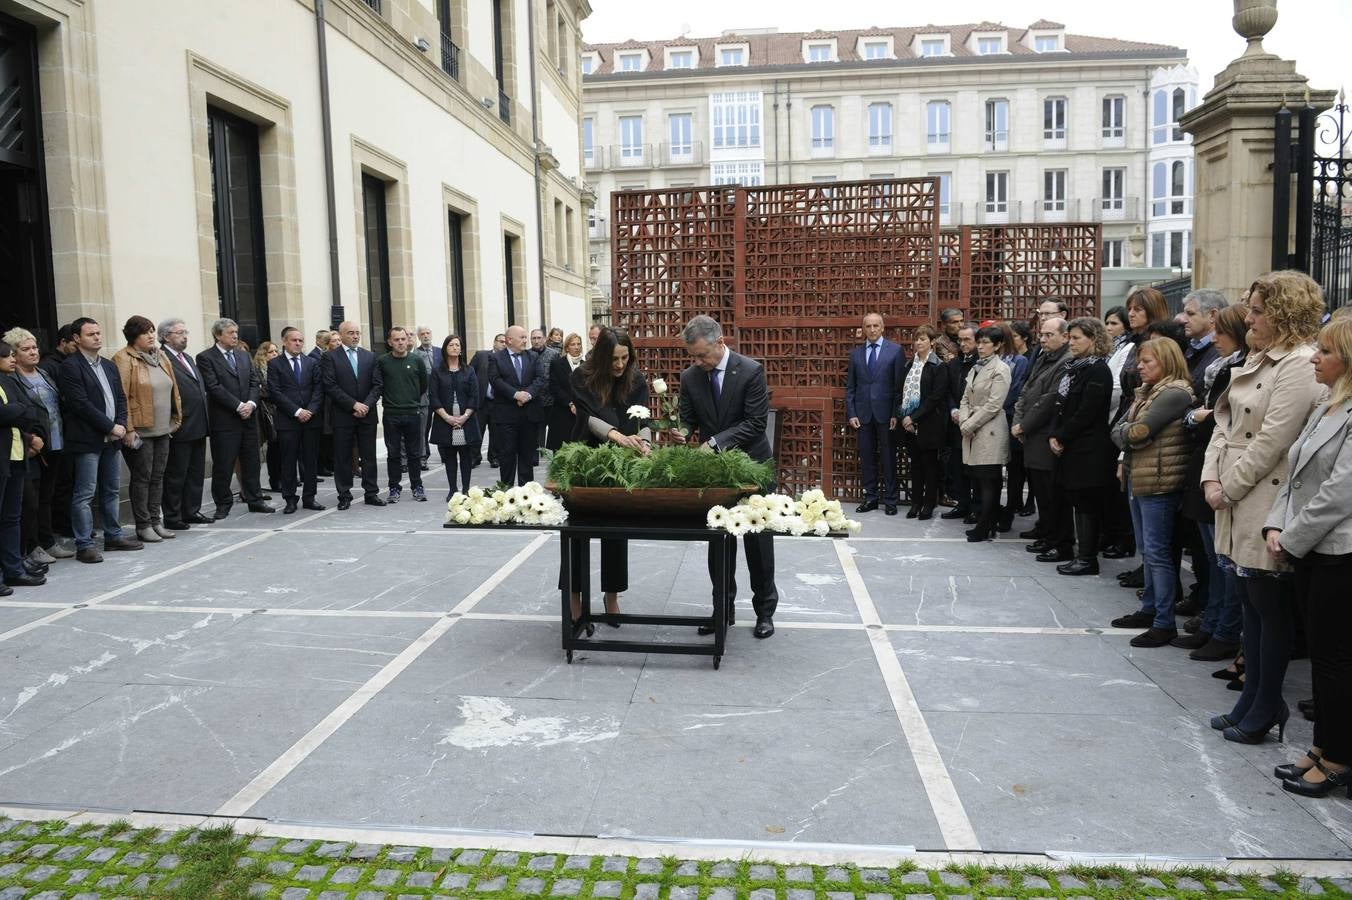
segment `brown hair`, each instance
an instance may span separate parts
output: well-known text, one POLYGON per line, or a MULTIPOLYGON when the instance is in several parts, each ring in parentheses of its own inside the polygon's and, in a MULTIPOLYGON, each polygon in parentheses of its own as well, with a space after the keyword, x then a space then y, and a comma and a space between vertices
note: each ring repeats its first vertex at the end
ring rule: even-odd
POLYGON ((1129 295, 1126 302, 1128 311, 1134 306, 1145 312, 1147 316, 1147 325, 1153 322, 1170 318, 1166 301, 1162 293, 1154 288, 1147 287, 1138 289, 1129 295))
POLYGON ((132 315, 124 325, 122 331, 128 345, 133 344, 137 338, 144 334, 155 331, 155 325, 150 319, 139 315, 132 315))
POLYGON ((934 326, 927 324, 922 324, 915 329, 913 333, 913 338, 925 337, 932 341, 936 340, 939 336, 940 332, 934 326))
POLYGON ((1319 331, 1325 306, 1322 288, 1306 274, 1292 270, 1279 270, 1262 275, 1254 281, 1250 289, 1250 299, 1256 291, 1265 303, 1264 315, 1272 327, 1274 338, 1271 346, 1275 348, 1289 348, 1313 341, 1319 331))
POLYGON ((1247 349, 1247 337, 1248 327, 1245 321, 1248 313, 1248 306, 1243 303, 1236 303, 1222 309, 1218 312, 1215 327, 1216 331, 1223 333, 1233 340, 1242 351, 1247 349))
POLYGON ((268 359, 268 354, 271 350, 278 349, 276 344, 270 341, 262 341, 253 355, 253 363, 255 367, 260 370, 266 370, 268 359))
POLYGON ((1078 317, 1068 323, 1067 330, 1078 329, 1087 337, 1093 339, 1093 346, 1090 352, 1090 356, 1106 357, 1112 354, 1112 341, 1109 337, 1105 325, 1094 317, 1078 317))

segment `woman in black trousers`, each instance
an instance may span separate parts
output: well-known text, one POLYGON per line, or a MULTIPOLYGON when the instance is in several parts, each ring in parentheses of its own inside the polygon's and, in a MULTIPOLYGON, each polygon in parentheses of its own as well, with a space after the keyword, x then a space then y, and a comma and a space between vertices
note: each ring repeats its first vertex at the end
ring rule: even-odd
POLYGON ((573 403, 571 376, 583 361, 581 336, 573 332, 563 341, 562 350, 550 363, 549 390, 554 400, 548 411, 548 429, 545 447, 549 450, 558 450, 565 441, 571 440, 576 424, 576 409, 573 403))
POLYGON ((1264 527, 1267 549, 1274 557, 1295 559, 1297 593, 1308 605, 1306 622, 1314 692, 1314 746, 1297 762, 1274 770, 1287 791, 1307 796, 1322 796, 1345 787, 1352 798, 1352 642, 1352 603, 1348 603, 1347 588, 1352 578, 1352 322, 1345 318, 1322 328, 1313 360, 1316 380, 1330 389, 1329 400, 1316 408, 1287 456, 1291 475, 1279 492, 1264 527))
POLYGON ((922 325, 915 331, 912 344, 913 354, 903 371, 896 393, 901 399, 897 415, 901 426, 902 438, 909 460, 911 505, 906 518, 931 519, 938 499, 939 475, 939 451, 946 445, 949 425, 948 404, 950 394, 948 382, 949 367, 942 363, 933 349, 933 341, 939 334, 932 326, 922 325))
POLYGON ((1112 390, 1112 377, 1106 361, 1112 346, 1104 325, 1095 318, 1084 317, 1072 320, 1068 327, 1069 359, 1057 389, 1059 400, 1049 439, 1050 450, 1057 458, 1056 477, 1064 488, 1073 509, 1077 554, 1075 560, 1057 566, 1058 574, 1074 576, 1099 574, 1098 546, 1104 511, 1103 498, 1108 479, 1109 466, 1116 456, 1116 449, 1111 442, 1108 423, 1108 413, 1112 390))
POLYGON ((481 440, 478 418, 474 414, 478 405, 479 385, 475 371, 463 358, 461 338, 452 334, 442 342, 441 363, 434 369, 429 380, 428 399, 432 425, 430 435, 431 444, 437 447, 448 477, 448 500, 457 490, 457 468, 460 474, 461 489, 467 491, 470 486, 470 475, 481 440))
MULTIPOLYGON (((651 452, 651 433, 641 420, 629 417, 628 410, 634 406, 648 407, 649 395, 646 379, 638 369, 634 347, 628 333, 602 327, 591 353, 571 375, 573 400, 576 410, 576 422, 572 440, 584 442, 591 446, 613 443, 646 456, 651 452)), ((618 614, 618 595, 627 589, 627 542, 622 539, 602 539, 601 543, 600 574, 606 614, 618 614)), ((580 544, 573 543, 570 552, 571 577, 568 584, 561 569, 558 586, 569 591, 574 622, 581 617, 582 553, 580 544)), ((608 622, 613 627, 619 628, 618 623, 608 622)))

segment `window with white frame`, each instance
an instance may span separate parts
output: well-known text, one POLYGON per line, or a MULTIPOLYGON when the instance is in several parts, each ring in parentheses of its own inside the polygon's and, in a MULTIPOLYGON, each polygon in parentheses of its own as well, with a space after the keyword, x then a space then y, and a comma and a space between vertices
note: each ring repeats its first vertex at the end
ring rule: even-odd
POLYGON ((1186 163, 1178 159, 1171 164, 1170 181, 1170 195, 1171 199, 1170 210, 1170 215, 1181 215, 1186 213, 1186 197, 1188 193, 1186 163))
POLYGON ((920 40, 920 55, 923 57, 937 57, 945 55, 946 49, 946 41, 940 37, 920 40))
POLYGON ((668 156, 670 162, 685 162, 693 159, 693 115, 689 113, 672 114, 668 117, 669 125, 669 137, 668 156))
POLYGON ((939 194, 937 208, 941 224, 948 224, 951 217, 951 173, 945 172, 930 173, 930 177, 934 177, 938 179, 939 194))
POLYGON ((764 163, 759 160, 749 162, 713 162, 711 168, 712 180, 715 185, 728 185, 733 184, 747 186, 759 186, 763 184, 764 174, 764 163))
POLYGON ((746 64, 745 53, 745 48, 739 47, 724 47, 719 50, 719 66, 742 66, 746 64))
POLYGON ((1044 142, 1064 142, 1066 138, 1066 123, 1067 101, 1065 97, 1049 97, 1044 99, 1044 142))
POLYGON ((1172 90, 1171 104, 1172 141, 1179 142, 1184 140, 1183 131, 1178 123, 1186 111, 1186 94, 1184 88, 1179 87, 1172 90))
POLYGON ((863 58, 867 60, 882 59, 890 58, 887 41, 867 41, 863 43, 863 58))
POLYGON ((1009 135, 1009 101, 1005 99, 988 99, 985 105, 985 125, 984 144, 986 150, 999 152, 1008 150, 1009 135))
POLYGON ((1124 239, 1111 239, 1103 241, 1103 254, 1102 267, 1107 268, 1118 268, 1124 266, 1124 239))
POLYGON ((1190 260, 1189 233, 1185 231, 1170 231, 1151 233, 1151 248, 1149 264, 1156 267, 1190 268, 1190 260))
MULTIPOLYGON (((588 212, 588 231, 589 237, 598 237, 602 236, 601 232, 600 221, 594 210, 588 212)), ((598 263, 598 254, 591 255, 591 261, 593 265, 598 263)))
POLYGON ((644 160, 643 129, 643 120, 641 116, 621 116, 619 122, 621 161, 621 165, 640 165, 644 160))
POLYGON ((833 58, 833 49, 830 43, 815 43, 807 45, 807 61, 810 63, 831 62, 833 58))
POLYGON ((818 105, 811 107, 810 111, 811 123, 811 144, 813 156, 829 156, 834 154, 834 108, 829 105, 818 105))
POLYGON ((581 56, 581 70, 583 75, 590 75, 593 71, 595 67, 595 60, 593 56, 589 54, 581 56))
POLYGON ((624 54, 618 54, 619 66, 620 71, 628 72, 641 71, 643 67, 643 53, 626 53, 624 54))
POLYGON ((1102 177, 1101 209, 1106 212, 1124 210, 1124 189, 1126 169, 1122 167, 1103 168, 1102 177))
POLYGON ((734 92, 714 93, 710 95, 710 116, 712 136, 711 146, 715 149, 752 148, 761 147, 761 118, 762 96, 761 91, 738 91, 734 92))
POLYGON ((1043 203, 1043 211, 1048 212, 1064 212, 1066 208, 1066 182, 1067 170, 1063 169, 1044 170, 1043 203))
POLYGON ((892 145, 892 104, 885 102, 876 102, 869 105, 868 110, 869 132, 869 146, 871 152, 889 152, 892 145))
POLYGON ((985 212, 990 213, 1008 213, 1008 185, 1009 173, 1004 171, 986 173, 985 198, 985 212))
POLYGON ((1060 38, 1056 35, 1042 35, 1034 37, 1034 44, 1033 48, 1035 53, 1050 53, 1060 51, 1060 38))
POLYGON ((1103 98, 1102 105, 1102 134, 1105 144, 1119 146, 1124 143, 1125 131, 1125 97, 1120 95, 1111 95, 1103 98))
POLYGON ((584 118, 582 124, 583 152, 583 162, 584 166, 591 167, 595 167, 594 126, 594 120, 590 118, 584 118))
POLYGON ((1004 51, 1004 40, 999 37, 982 37, 977 39, 977 51, 978 55, 991 55, 1002 54, 1004 51))
POLYGON ((678 50, 670 52, 668 60, 668 69, 692 69, 694 66, 694 50, 678 50))
POLYGON ((1151 144, 1158 144, 1168 143, 1170 134, 1170 122, 1169 118, 1170 108, 1170 99, 1168 91, 1160 89, 1153 92, 1152 98, 1151 133, 1151 144))
POLYGON ((926 105, 927 148, 929 152, 948 152, 951 138, 951 109, 949 101, 939 100, 930 100, 926 105))
POLYGON ((1163 162, 1155 162, 1151 170, 1151 215, 1157 217, 1166 215, 1168 187, 1168 166, 1163 162))

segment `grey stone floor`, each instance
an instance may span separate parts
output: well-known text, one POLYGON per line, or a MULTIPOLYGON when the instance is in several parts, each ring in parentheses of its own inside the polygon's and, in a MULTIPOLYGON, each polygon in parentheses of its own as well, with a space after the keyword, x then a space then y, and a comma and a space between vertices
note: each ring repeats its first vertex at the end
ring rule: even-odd
MULTIPOLYGON (((47 586, 0 600, 0 804, 235 814, 299 822, 501 830, 533 833, 907 846, 994 851, 1352 859, 1352 803, 1345 799, 1301 800, 1284 793, 1269 772, 1312 739, 1308 722, 1292 720, 1285 745, 1229 745, 1205 724, 1236 697, 1178 649, 1135 650, 1106 624, 1135 601, 1112 577, 1064 579, 1009 540, 968 546, 957 525, 866 515, 864 535, 844 547, 820 539, 778 541, 779 631, 767 642, 751 638, 747 601, 719 672, 704 658, 588 652, 568 666, 559 647, 556 540, 528 533, 441 531, 445 478, 438 469, 427 477, 435 501, 298 516, 240 514, 136 554, 111 554, 102 566, 57 563, 47 586)), ((701 546, 634 543, 626 610, 695 614, 707 608, 708 586, 701 546)), ((1296 662, 1287 681, 1289 701, 1308 695, 1308 666, 1296 662)), ((628 626, 619 636, 689 637, 675 630, 628 626)))

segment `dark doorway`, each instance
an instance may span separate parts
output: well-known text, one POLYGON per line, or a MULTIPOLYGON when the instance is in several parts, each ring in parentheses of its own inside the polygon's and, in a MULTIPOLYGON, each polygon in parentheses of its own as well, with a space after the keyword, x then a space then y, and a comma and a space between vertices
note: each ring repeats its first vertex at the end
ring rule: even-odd
POLYGON ((510 235, 504 235, 504 269, 506 314, 508 327, 518 324, 516 320, 515 297, 515 271, 516 239, 510 235))
POLYGON ((36 36, 33 27, 0 14, 0 331, 19 325, 35 332, 41 348, 48 348, 57 326, 53 283, 52 262, 37 77, 36 36))
POLYGON ((220 316, 234 320, 239 325, 239 336, 253 351, 262 341, 271 340, 261 192, 258 129, 256 125, 218 109, 209 108, 208 123, 220 316))
POLYGON ((462 337, 462 346, 467 340, 467 317, 465 305, 465 286, 463 249, 464 241, 465 216, 451 209, 449 213, 449 233, 451 313, 452 332, 462 337))
POLYGON ((367 278, 368 315, 370 347, 377 354, 385 352, 387 336, 391 327, 389 251, 386 206, 386 183, 368 174, 362 174, 362 187, 367 278))

